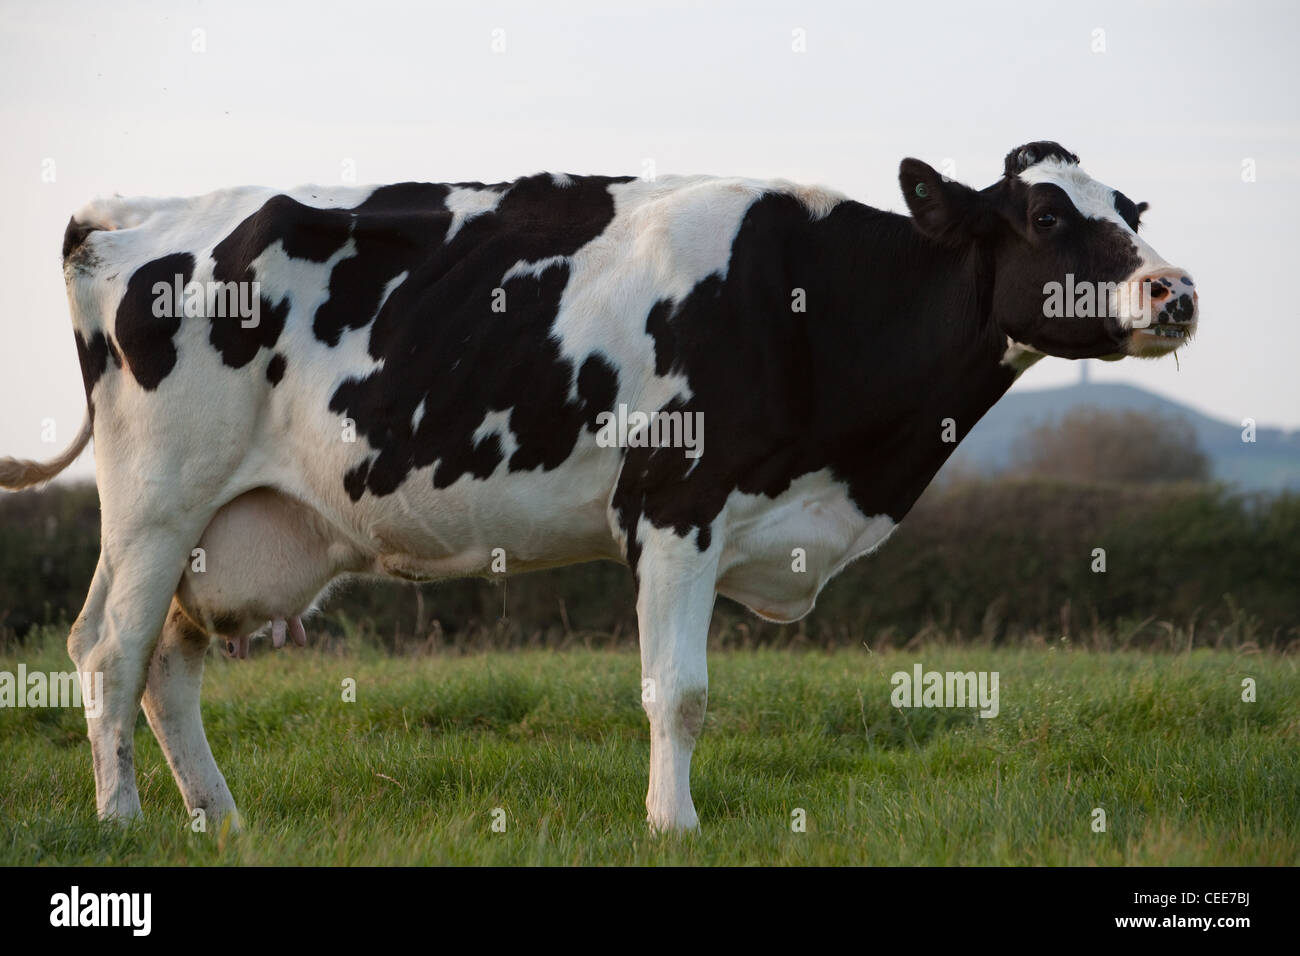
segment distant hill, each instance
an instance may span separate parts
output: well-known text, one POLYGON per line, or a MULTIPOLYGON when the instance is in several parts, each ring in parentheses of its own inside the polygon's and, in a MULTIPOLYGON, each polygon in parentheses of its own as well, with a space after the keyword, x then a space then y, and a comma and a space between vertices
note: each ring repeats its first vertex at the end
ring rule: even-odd
POLYGON ((1131 385, 1087 383, 1049 389, 1010 392, 988 412, 954 454, 944 471, 960 470, 988 474, 1004 470, 1010 462, 1014 442, 1036 424, 1059 421, 1070 410, 1087 407, 1109 410, 1129 410, 1181 415, 1193 425, 1200 447, 1210 459, 1213 477, 1246 490, 1300 490, 1300 432, 1257 426, 1255 443, 1243 443, 1241 424, 1211 418, 1182 404, 1131 385))

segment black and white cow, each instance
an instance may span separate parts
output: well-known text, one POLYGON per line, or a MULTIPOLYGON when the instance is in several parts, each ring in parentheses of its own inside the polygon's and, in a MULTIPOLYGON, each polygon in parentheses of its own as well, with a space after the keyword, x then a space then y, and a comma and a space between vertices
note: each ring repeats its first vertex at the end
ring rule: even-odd
POLYGON ((366 573, 424 580, 527 570, 599 558, 625 562, 634 570, 651 747, 648 820, 656 830, 698 826, 687 778, 707 699, 705 640, 717 593, 781 622, 807 614, 826 580, 885 540, 965 434, 1034 359, 1163 355, 1179 347, 1196 327, 1196 296, 1189 277, 1163 260, 1137 235, 1140 206, 1083 173, 1074 154, 1045 141, 1011 151, 999 181, 977 192, 910 158, 901 162, 900 183, 911 217, 877 210, 825 189, 738 178, 670 177, 654 180, 542 174, 499 185, 410 183, 374 188, 232 189, 192 199, 107 199, 87 205, 69 223, 62 253, 90 415, 74 446, 52 463, 0 460, 0 487, 19 488, 53 477, 95 436, 103 553, 68 645, 79 672, 103 672, 103 714, 88 720, 100 816, 139 815, 131 733, 141 701, 189 808, 231 814, 236 806, 203 735, 198 694, 209 635, 221 635, 238 656, 269 619, 277 644, 336 576, 366 573), (1092 314, 1061 315, 1045 304, 1057 285, 1098 290, 1092 314))

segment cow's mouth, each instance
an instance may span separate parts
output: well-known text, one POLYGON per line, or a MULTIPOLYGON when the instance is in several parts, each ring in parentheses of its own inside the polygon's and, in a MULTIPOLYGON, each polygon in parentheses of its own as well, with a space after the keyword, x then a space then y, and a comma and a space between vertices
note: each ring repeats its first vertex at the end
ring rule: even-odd
POLYGON ((1191 338, 1195 330, 1195 324, 1173 325, 1164 324, 1133 329, 1130 334, 1127 351, 1129 355, 1140 357, 1156 357, 1167 354, 1176 350, 1191 338))
POLYGON ((1162 338, 1172 338, 1182 340, 1186 339, 1190 330, 1184 327, 1166 326, 1156 326, 1147 328, 1136 330, 1137 333, 1162 338))

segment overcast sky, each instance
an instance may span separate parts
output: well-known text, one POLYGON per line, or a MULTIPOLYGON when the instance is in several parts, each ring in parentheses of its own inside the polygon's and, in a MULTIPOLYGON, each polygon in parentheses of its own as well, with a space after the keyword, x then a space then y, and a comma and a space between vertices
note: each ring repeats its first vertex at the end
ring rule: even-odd
MULTIPOLYGON (((1091 363, 1093 380, 1132 382, 1227 420, 1300 427, 1300 295, 1300 61, 1295 3, 828 3, 585 2, 503 3, 81 3, 0 1, 0 200, 6 213, 0 243, 6 306, 0 316, 0 453, 48 458, 55 446, 41 442, 43 420, 54 419, 60 447, 76 433, 84 406, 59 259, 62 231, 72 211, 99 194, 187 195, 240 184, 338 183, 353 169, 357 182, 501 180, 542 170, 619 174, 698 172, 776 177, 826 184, 875 206, 902 211, 896 168, 904 156, 955 163, 956 177, 979 188, 994 181, 1011 146, 1053 138, 1079 154, 1091 175, 1151 205, 1142 231, 1158 252, 1196 277, 1202 315, 1197 341, 1174 361, 1091 363)), ((1017 389, 1050 387, 1078 379, 1079 364, 1048 358, 1022 377, 1017 389)), ((92 474, 87 454, 76 473, 92 474)))

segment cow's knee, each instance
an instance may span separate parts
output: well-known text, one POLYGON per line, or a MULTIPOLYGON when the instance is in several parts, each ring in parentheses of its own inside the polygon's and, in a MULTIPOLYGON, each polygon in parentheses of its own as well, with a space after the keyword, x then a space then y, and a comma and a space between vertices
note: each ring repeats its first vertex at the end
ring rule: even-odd
POLYGON ((677 728, 683 739, 693 744, 703 727, 707 701, 707 688, 689 689, 682 693, 676 707, 677 728))
POLYGON ((693 745, 702 730, 707 706, 707 689, 702 687, 693 687, 685 689, 664 689, 661 696, 657 691, 653 698, 648 698, 642 703, 651 724, 653 731, 687 745, 693 745))

